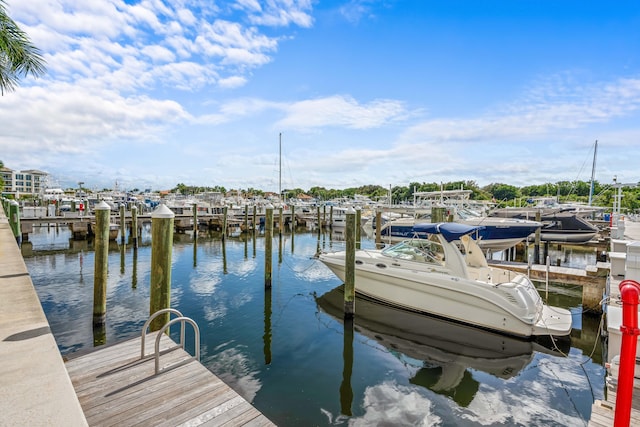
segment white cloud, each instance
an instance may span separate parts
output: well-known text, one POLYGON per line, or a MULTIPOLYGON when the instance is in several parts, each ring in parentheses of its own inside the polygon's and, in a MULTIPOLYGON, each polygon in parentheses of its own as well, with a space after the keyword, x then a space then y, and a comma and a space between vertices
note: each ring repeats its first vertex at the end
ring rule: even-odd
POLYGON ((286 117, 276 123, 276 127, 297 129, 299 130, 329 126, 336 126, 357 129, 365 129, 379 127, 392 121, 403 120, 408 114, 402 102, 394 100, 375 100, 367 104, 361 104, 350 96, 337 95, 328 97, 295 102, 285 107, 286 117))

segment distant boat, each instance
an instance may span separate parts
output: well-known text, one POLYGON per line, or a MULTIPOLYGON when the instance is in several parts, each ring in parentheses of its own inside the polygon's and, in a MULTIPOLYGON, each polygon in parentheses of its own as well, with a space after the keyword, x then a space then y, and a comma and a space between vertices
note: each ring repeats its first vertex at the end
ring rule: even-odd
MULTIPOLYGON (((564 336, 571 332, 572 316, 568 310, 545 305, 531 281, 524 275, 494 267, 489 267, 482 251, 469 236, 479 228, 455 223, 427 223, 414 225, 414 232, 427 234, 426 239, 411 239, 381 250, 356 250, 355 255, 355 291, 372 299, 412 311, 429 314, 514 336, 529 337, 540 335, 564 336)), ((317 257, 337 276, 344 282, 346 251, 334 252, 323 252, 317 257)))

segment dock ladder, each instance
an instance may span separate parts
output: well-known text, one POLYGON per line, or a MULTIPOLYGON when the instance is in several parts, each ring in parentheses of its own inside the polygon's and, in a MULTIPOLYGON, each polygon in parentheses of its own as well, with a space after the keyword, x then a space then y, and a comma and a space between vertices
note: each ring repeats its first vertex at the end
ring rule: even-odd
POLYGON ((194 359, 199 361, 200 357, 200 336, 199 329, 195 321, 188 317, 184 317, 180 311, 171 308, 167 308, 158 311, 151 315, 144 325, 141 334, 141 360, 151 356, 145 354, 145 340, 150 323, 159 315, 167 313, 174 314, 178 317, 173 318, 162 327, 158 332, 156 336, 154 349, 155 367, 155 372, 156 376, 160 371, 160 355, 180 348, 184 350, 185 340, 185 326, 187 322, 193 327, 194 333, 195 355, 191 358, 182 361, 169 367, 173 368, 189 362, 194 359), (181 327, 180 336, 180 342, 175 346, 166 349, 160 352, 160 340, 162 336, 172 325, 180 322, 181 327))

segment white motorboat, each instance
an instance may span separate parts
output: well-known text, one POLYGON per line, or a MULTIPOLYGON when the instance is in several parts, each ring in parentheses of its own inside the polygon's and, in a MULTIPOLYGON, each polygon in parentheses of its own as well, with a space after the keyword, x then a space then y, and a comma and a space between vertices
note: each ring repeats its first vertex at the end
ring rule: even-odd
MULTIPOLYGON (((427 238, 407 240, 381 250, 356 250, 355 255, 355 291, 370 298, 408 310, 425 313, 515 336, 528 337, 541 335, 564 336, 571 332, 572 316, 568 310, 545 305, 534 286, 527 276, 507 270, 488 266, 482 251, 470 235, 479 228, 456 223, 426 223, 414 225, 414 232, 426 234, 427 238)), ((341 280, 345 280, 345 267, 346 251, 319 253, 319 260, 332 270, 341 280)))

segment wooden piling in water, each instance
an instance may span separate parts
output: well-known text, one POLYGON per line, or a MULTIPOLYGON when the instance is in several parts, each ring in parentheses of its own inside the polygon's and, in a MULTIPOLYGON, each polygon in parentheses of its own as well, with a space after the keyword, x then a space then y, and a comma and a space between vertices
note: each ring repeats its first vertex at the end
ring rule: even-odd
POLYGON ((282 205, 279 206, 278 231, 280 235, 282 235, 284 226, 282 225, 284 224, 283 217, 283 209, 282 205))
MULTIPOLYGON (((255 235, 257 220, 257 208, 255 204, 253 205, 252 220, 252 232, 254 233, 254 237, 255 235)), ((255 255, 255 244, 254 246, 254 257, 255 255)), ((255 238, 254 241, 255 243, 255 238)))
POLYGON ((94 285, 93 308, 93 325, 100 325, 104 323, 106 318, 106 306, 108 263, 109 229, 110 221, 110 206, 102 200, 94 209, 96 225, 94 235, 94 285))
POLYGON ((222 232, 222 240, 226 240, 227 230, 228 225, 227 224, 228 207, 224 205, 223 209, 223 213, 222 232))
POLYGON ((192 207, 193 211, 193 232, 194 238, 197 237, 198 231, 198 216, 197 203, 193 203, 192 207))
POLYGON ((376 225, 375 237, 376 249, 381 249, 382 247, 381 232, 382 224, 381 211, 377 210, 376 213, 375 223, 376 225))
POLYGON ((356 207, 355 228, 355 241, 356 249, 360 249, 361 247, 361 211, 360 207, 358 207, 357 209, 356 207))
POLYGON ((248 206, 245 205, 244 212, 244 232, 247 233, 248 233, 248 206))
POLYGON ((269 205, 266 207, 265 222, 265 274, 264 272, 265 288, 267 289, 271 288, 272 284, 272 246, 273 224, 273 206, 269 205))
POLYGON ((134 204, 131 209, 131 211, 132 221, 131 226, 132 246, 135 252, 136 249, 137 251, 138 245, 138 229, 137 212, 137 208, 134 204))
POLYGON ((344 303, 344 313, 345 317, 352 317, 355 313, 355 222, 356 214, 354 208, 348 208, 346 215, 346 227, 345 232, 346 246, 345 269, 344 303))
MULTIPOLYGON (((536 264, 540 264, 540 247, 541 231, 539 227, 535 232, 534 249, 534 263, 536 264)), ((539 222, 541 221, 541 209, 536 212, 535 220, 539 222)))
POLYGON ((123 245, 125 241, 126 228, 125 207, 126 206, 122 203, 119 208, 120 224, 120 240, 123 245))
POLYGON ((329 221, 329 228, 333 228, 333 206, 330 206, 329 221))
POLYGON ((291 204, 290 207, 291 217, 290 224, 292 232, 292 234, 295 230, 296 224, 295 208, 295 204, 291 204))
POLYGON ((326 205, 323 205, 322 225, 322 226, 326 226, 327 224, 327 212, 326 205))
MULTIPOLYGON (((170 307, 171 269, 174 223, 175 214, 164 204, 160 204, 156 210, 151 214, 152 222, 152 237, 150 292, 150 317, 157 311, 170 307)), ((157 331, 169 321, 170 313, 167 312, 156 317, 152 322, 150 326, 150 331, 157 331)))

